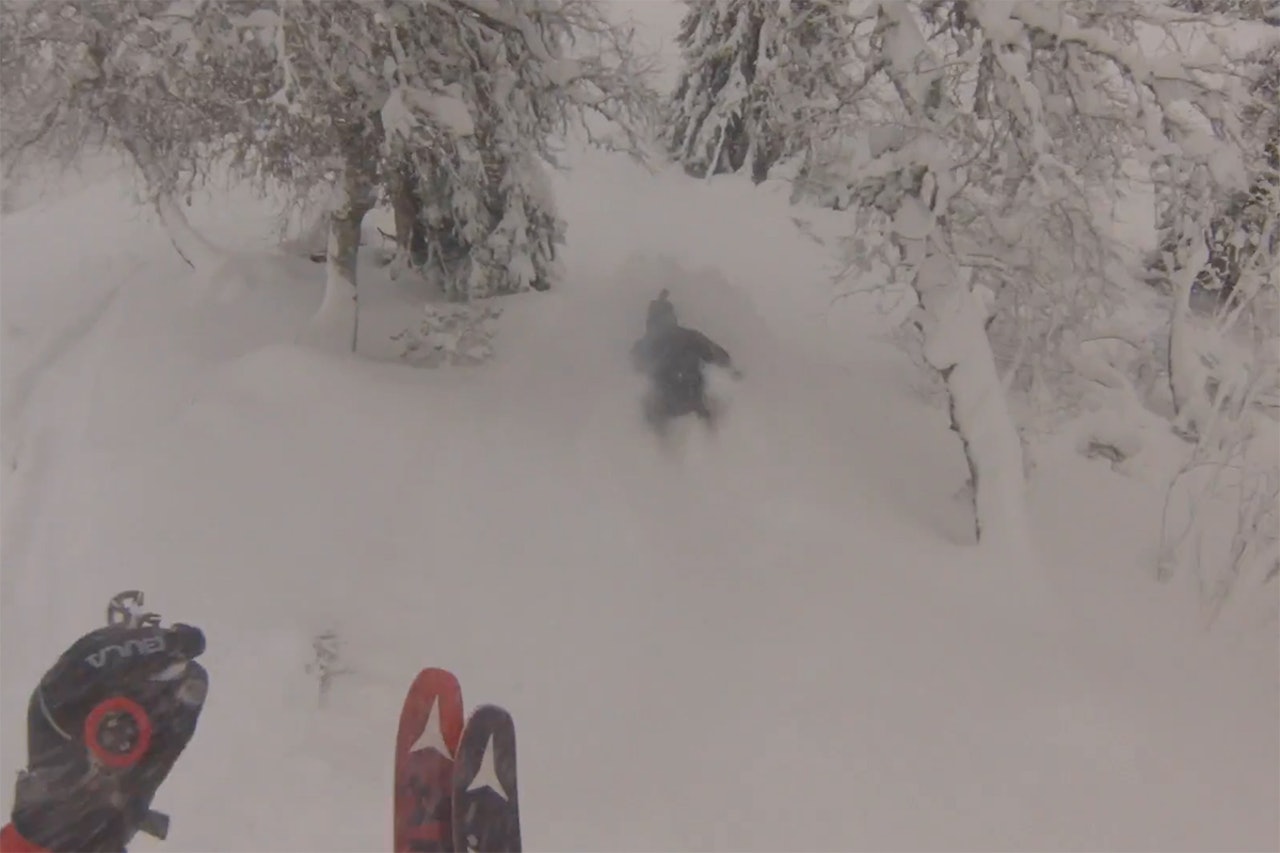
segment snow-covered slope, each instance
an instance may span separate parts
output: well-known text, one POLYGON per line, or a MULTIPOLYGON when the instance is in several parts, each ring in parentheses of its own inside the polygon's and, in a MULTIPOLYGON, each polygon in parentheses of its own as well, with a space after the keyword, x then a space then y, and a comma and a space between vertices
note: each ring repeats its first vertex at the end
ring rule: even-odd
POLYGON ((961 457, 944 415, 913 391, 913 367, 882 338, 884 322, 865 299, 831 303, 822 251, 793 230, 784 197, 734 180, 695 182, 594 154, 557 187, 569 226, 568 281, 556 292, 507 300, 494 362, 476 369, 420 370, 385 360, 415 291, 365 269, 365 359, 329 356, 292 343, 321 296, 320 268, 269 252, 265 210, 238 194, 200 202, 195 221, 238 256, 209 280, 196 281, 115 178, 3 218, 3 767, 5 779, 23 762, 22 716, 29 687, 67 642, 99 621, 111 593, 140 586, 164 616, 206 628, 212 693, 197 736, 155 803, 175 816, 169 841, 138 840, 137 850, 376 850, 390 847, 390 748, 402 693, 419 667, 441 665, 458 673, 467 703, 502 702, 518 719, 524 837, 530 850, 794 849, 1238 849, 1277 845, 1277 661, 1270 610, 1245 608, 1206 634, 1185 588, 1155 585, 1149 567, 1160 493, 1051 446, 1039 458, 1033 507, 1048 566, 985 566, 970 546, 961 457), (666 285, 685 320, 726 345, 747 374, 742 384, 720 383, 730 411, 718 437, 687 429, 674 452, 663 452, 639 424, 639 384, 625 358, 651 298, 666 285), (343 666, 321 708, 310 644, 324 630, 341 637, 343 666))

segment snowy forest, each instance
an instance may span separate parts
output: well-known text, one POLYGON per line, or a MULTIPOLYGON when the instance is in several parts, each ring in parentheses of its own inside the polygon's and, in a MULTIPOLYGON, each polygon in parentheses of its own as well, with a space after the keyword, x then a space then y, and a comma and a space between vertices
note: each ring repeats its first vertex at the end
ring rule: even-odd
MULTIPOLYGON (((1277 574, 1277 471, 1249 449, 1252 440, 1275 440, 1260 420, 1277 418, 1277 213, 1280 209, 1280 48, 1273 32, 1245 51, 1235 26, 1244 21, 1280 27, 1280 9, 1261 3, 847 3, 697 3, 683 20, 678 38, 685 66, 670 106, 668 146, 691 176, 746 171, 756 183, 785 173, 794 198, 849 211, 851 227, 841 245, 849 265, 879 282, 907 282, 916 295, 909 333, 923 364, 937 372, 970 468, 979 536, 1024 548, 1022 435, 1084 409, 1095 417, 1079 425, 1081 450, 1132 467, 1143 452, 1141 429, 1172 430, 1196 446, 1186 474, 1211 469, 1209 490, 1236 489, 1239 526, 1217 595, 1241 572, 1260 580, 1277 574), (1136 181, 1151 186, 1158 244, 1137 255, 1100 225, 1101 214, 1136 181), (1180 36, 1196 48, 1156 60, 1143 54, 1142 41, 1180 36), (1126 318, 1126 307, 1153 298, 1166 306, 1156 326, 1126 318), (1218 467, 1234 470, 1226 488, 1218 467)), ((1182 533, 1168 541, 1166 571, 1178 562, 1182 533)))
MULTIPOLYGON (((1134 467, 1148 431, 1175 433, 1195 447, 1177 484, 1199 499, 1233 502, 1239 522, 1212 595, 1222 596, 1235 578, 1274 579, 1280 571, 1277 470, 1257 461, 1280 410, 1277 253, 1280 200, 1280 11, 1267 2, 842 2, 838 0, 720 0, 692 3, 679 26, 680 80, 669 97, 652 87, 653 58, 634 46, 633 31, 591 0, 518 5, 488 0, 300 3, 204 0, 105 2, 37 1, 3 6, 4 161, 9 171, 34 156, 71 163, 93 147, 126 152, 179 253, 195 268, 213 263, 218 251, 187 223, 181 200, 220 172, 283 190, 292 203, 322 194, 327 219, 326 292, 317 320, 329 335, 356 343, 358 321, 357 249, 366 212, 379 203, 394 210, 395 264, 424 277, 449 299, 464 302, 555 286, 565 227, 545 179, 567 134, 580 128, 594 144, 649 159, 656 127, 666 152, 694 178, 733 172, 790 182, 792 198, 847 212, 848 233, 830 248, 880 286, 909 283, 918 303, 903 336, 942 387, 969 466, 978 534, 1007 547, 1023 548, 1024 436, 1086 410, 1080 449, 1134 467), (1123 246, 1102 223, 1108 209, 1136 184, 1150 189, 1159 234, 1152 247, 1123 246), (1162 39, 1187 45, 1186 51, 1149 58, 1142 46, 1162 39), (1154 302, 1163 306, 1158 324, 1125 308, 1154 302)), ((1173 572, 1198 535, 1171 525, 1160 565, 1173 572)))
MULTIPOLYGON (((423 416, 404 448, 429 484, 405 485, 402 459, 367 477, 397 490, 379 514, 325 508, 363 549, 401 514, 401 502, 433 495, 410 529, 454 518, 452 534, 469 529, 463 504, 508 520, 558 499, 557 474, 502 477, 488 466, 560 429, 536 419, 519 435, 509 412, 551 409, 533 358, 563 358, 564 397, 600 395, 591 361, 631 345, 591 330, 595 320, 556 325, 567 298, 606 305, 587 279, 613 276, 604 264, 565 259, 655 243, 643 234, 662 217, 681 219, 691 247, 703 229, 723 235, 723 270, 744 269, 783 244, 813 259, 806 271, 780 275, 754 286, 761 324, 736 326, 692 285, 675 302, 747 358, 733 410, 709 446, 740 440, 738 467, 810 444, 813 470, 834 472, 804 500, 812 509, 798 536, 818 540, 814 518, 850 519, 839 471, 856 479, 863 407, 831 405, 840 380, 767 355, 765 326, 855 305, 903 366, 889 386, 944 427, 927 443, 939 456, 912 503, 922 517, 963 517, 953 539, 1017 595, 1053 597, 1030 567, 1054 561, 1051 528, 1070 541, 1094 536, 1050 497, 1080 491, 1082 504, 1151 500, 1114 534, 1133 543, 1142 596, 1179 584, 1194 591, 1196 624, 1211 632, 1228 607, 1258 608, 1273 635, 1280 596, 1280 3, 1275 0, 686 0, 664 51, 633 18, 643 3, 562 0, 9 0, 0 4, 0 153, 7 229, 38 205, 37 176, 70 174, 106 157, 127 167, 133 200, 201 299, 234 273, 267 293, 272 272, 200 222, 202 200, 235 192, 267 210, 267 240, 311 299, 292 339, 330 360, 243 370, 278 377, 270 393, 242 383, 211 422, 237 424, 239 406, 308 395, 355 364, 408 363, 446 388, 517 350, 503 396, 454 433, 423 416), (734 200, 695 220, 675 194, 729 192, 734 200), (734 439, 755 404, 768 418, 807 417, 734 439), (777 225, 739 226, 738 211, 759 204, 777 225), (662 180, 672 201, 649 204, 645 182, 662 180), (475 465, 449 461, 475 431, 475 465), (626 191, 594 163, 639 175, 626 191), (1087 485, 1055 472, 1102 469, 1087 485)), ((42 432, 5 419, 7 573, 56 541, 12 533, 42 432)), ((355 425, 384 379, 354 373, 345 404, 297 403, 336 436, 315 458, 367 453, 384 439, 355 425)), ((880 844, 1003 843, 995 835, 898 835, 882 827, 880 844)), ((214 518, 214 467, 191 475, 191 517, 214 518)), ((27 406, 37 370, 6 372, 5 404, 12 414, 27 406)), ((637 310, 668 284, 650 268, 629 267, 637 310)), ((316 611, 346 612, 352 587, 323 576, 316 611)), ((745 837, 694 835, 649 844, 730 849, 745 837)), ((6 312, 20 318, 13 248, 5 244, 6 312)), ((1060 844, 1145 843, 1146 836, 1078 836, 1062 831, 1060 844)), ((742 489, 800 482, 780 463, 742 489)), ((274 308, 243 312, 241 332, 266 327, 274 308)), ((436 553, 438 531, 407 548, 420 557, 436 553)), ((870 348, 861 325, 833 347, 870 348)), ((757 509, 781 526, 787 498, 757 509)), ((594 589, 591 573, 570 573, 566 587, 594 589)), ((336 475, 318 493, 361 489, 336 475)), ((578 508, 572 529, 588 528, 596 510, 578 508)), ((602 850, 644 842, 592 836, 602 850)), ((602 418, 593 408, 573 425, 588 432, 602 418)), ((546 830, 543 842, 574 847, 575 839, 546 830)), ((180 405, 203 398, 187 384, 180 405)))

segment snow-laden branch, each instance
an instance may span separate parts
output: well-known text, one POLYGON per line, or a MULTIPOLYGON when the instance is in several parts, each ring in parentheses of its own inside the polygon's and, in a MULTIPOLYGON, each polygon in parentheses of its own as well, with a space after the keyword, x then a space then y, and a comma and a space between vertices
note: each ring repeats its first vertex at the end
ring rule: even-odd
MULTIPOLYGON (((1182 83, 1197 91, 1210 91, 1208 86, 1192 72, 1201 71, 1220 73, 1228 70, 1216 54, 1209 60, 1201 60, 1183 55, 1172 55, 1164 58, 1148 59, 1136 47, 1124 44, 1097 27, 1081 28, 1073 17, 1060 7, 1055 8, 1027 0, 1019 0, 1009 8, 1009 16, 1032 30, 1046 34, 1063 43, 1080 45, 1093 53, 1108 57, 1134 81, 1155 90, 1163 83, 1182 83)), ((1168 103, 1168 97, 1161 97, 1161 103, 1168 103)))
MULTIPOLYGON (((1138 99, 1148 146, 1159 153, 1173 143, 1188 151, 1194 135, 1184 130, 1184 135, 1192 139, 1177 143, 1167 137, 1164 127, 1166 122, 1178 123, 1176 103, 1186 100, 1193 102, 1206 118, 1218 125, 1231 121, 1230 113, 1222 109, 1221 93, 1201 75, 1229 76, 1231 70, 1216 51, 1202 57, 1173 54, 1152 59, 1145 56, 1134 46, 1124 44, 1097 27, 1083 28, 1061 7, 1055 10, 1029 0, 1020 0, 1009 9, 1009 16, 1033 32, 1045 35, 1063 44, 1077 45, 1095 55, 1108 59, 1127 78, 1140 87, 1138 99)), ((1202 156, 1210 152, 1204 145, 1198 150, 1202 156)))
POLYGON ((488 23, 520 34, 527 48, 537 60, 548 64, 556 60, 553 53, 548 47, 537 28, 525 15, 498 0, 426 0, 431 4, 446 8, 462 7, 482 18, 488 23))

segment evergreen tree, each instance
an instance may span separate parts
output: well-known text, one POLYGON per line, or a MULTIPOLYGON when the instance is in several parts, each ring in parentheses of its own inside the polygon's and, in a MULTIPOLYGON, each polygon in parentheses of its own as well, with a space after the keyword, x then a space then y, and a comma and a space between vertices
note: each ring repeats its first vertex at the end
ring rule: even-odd
POLYGON ((70 161, 102 143, 131 154, 185 258, 203 245, 173 199, 201 182, 215 163, 230 163, 237 176, 291 192, 295 201, 331 191, 326 294, 316 322, 321 333, 355 347, 357 311, 356 260, 363 218, 385 191, 409 232, 406 243, 449 296, 458 300, 550 286, 556 277, 556 247, 565 236, 543 171, 572 124, 583 127, 591 142, 617 147, 620 138, 601 136, 601 123, 619 134, 623 149, 640 152, 653 101, 647 66, 633 49, 631 32, 614 24, 593 0, 555 0, 525 5, 486 0, 339 0, 299 3, 283 0, 34 0, 27 4, 4 4, 0 18, 3 153, 6 167, 32 152, 56 147, 70 161))
MULTIPOLYGON (((919 304, 914 314, 926 362, 937 370, 971 471, 979 539, 1020 547, 1027 545, 1020 438, 1006 394, 1027 365, 1034 389, 1054 374, 1066 375, 1079 341, 1121 298, 1116 247, 1093 211, 1098 198, 1112 194, 1125 162, 1163 160, 1197 189, 1184 209, 1193 220, 1213 208, 1203 203, 1239 187, 1232 163, 1239 150, 1242 100, 1228 49, 1213 45, 1205 51, 1150 60, 1135 47, 1137 28, 1157 30, 1208 24, 1197 16, 1156 4, 1107 0, 1012 4, 970 0, 871 3, 864 17, 874 22, 869 45, 859 47, 868 81, 865 124, 878 123, 873 133, 851 120, 845 131, 866 141, 851 174, 859 208, 859 263, 879 262, 913 288, 919 304), (875 229, 883 229, 885 254, 876 257, 875 229)), ((1181 377, 1189 360, 1174 318, 1170 350, 1171 373, 1181 377)), ((1187 380, 1175 382, 1190 395, 1203 395, 1187 380)))
POLYGON ((753 181, 759 184, 779 161, 808 149, 818 123, 838 111, 842 92, 847 88, 846 68, 849 30, 844 1, 826 0, 690 0, 677 37, 684 65, 670 104, 668 148, 689 174, 698 177, 749 169, 753 181))
MULTIPOLYGON (((481 0, 450 0, 447 5, 404 2, 403 24, 396 27, 398 48, 416 57, 411 69, 401 66, 383 118, 387 128, 388 174, 403 184, 392 195, 412 236, 421 228, 420 263, 427 274, 451 299, 462 300, 550 287, 558 276, 557 251, 566 229, 557 214, 545 169, 556 160, 556 143, 572 125, 584 126, 593 113, 623 133, 625 149, 638 152, 653 99, 646 80, 648 69, 632 47, 631 34, 610 22, 601 7, 588 0, 564 0, 534 4, 507 4, 481 0)), ((613 141, 592 137, 603 145, 613 141)))
POLYGON ((1275 270, 1280 254, 1280 162, 1280 42, 1279 38, 1256 51, 1249 58, 1250 91, 1254 99, 1245 112, 1243 139, 1243 165, 1248 181, 1248 188, 1229 194, 1211 221, 1206 235, 1208 261, 1195 277, 1196 291, 1212 295, 1219 306, 1242 306, 1253 299, 1267 274, 1275 270))

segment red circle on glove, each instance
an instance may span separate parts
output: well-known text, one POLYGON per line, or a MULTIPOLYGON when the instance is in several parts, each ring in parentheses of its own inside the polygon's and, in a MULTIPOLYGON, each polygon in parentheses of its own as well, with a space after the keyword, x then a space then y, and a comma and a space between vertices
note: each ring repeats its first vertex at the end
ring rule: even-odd
POLYGON ((122 696, 117 696, 105 700, 93 708, 86 719, 85 728, 85 741, 92 754, 107 766, 120 769, 130 767, 138 761, 149 747, 152 733, 149 717, 146 712, 137 702, 122 696), (127 753, 120 753, 109 750, 99 740, 99 731, 107 716, 114 713, 124 713, 132 717, 137 727, 138 732, 136 742, 127 753))

